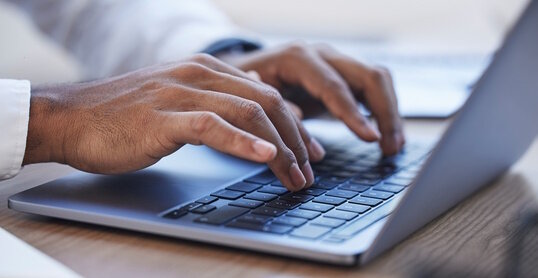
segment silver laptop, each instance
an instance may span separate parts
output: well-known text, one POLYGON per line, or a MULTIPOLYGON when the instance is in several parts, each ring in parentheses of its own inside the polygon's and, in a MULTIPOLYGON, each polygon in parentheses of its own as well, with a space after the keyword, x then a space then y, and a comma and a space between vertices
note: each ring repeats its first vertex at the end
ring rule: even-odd
MULTIPOLYGON (((435 146, 419 141, 409 144, 403 152, 393 157, 382 157, 377 147, 343 136, 324 141, 328 151, 327 158, 314 166, 317 177, 315 186, 297 193, 289 193, 264 165, 254 164, 224 155, 205 147, 187 146, 149 168, 125 175, 107 176, 79 172, 9 197, 9 207, 18 211, 228 246, 342 265, 365 264, 503 173, 524 153, 538 133, 538 35, 538 1, 532 1, 476 85, 472 94, 435 146)), ((313 133, 333 134, 332 126, 310 125, 313 133)))

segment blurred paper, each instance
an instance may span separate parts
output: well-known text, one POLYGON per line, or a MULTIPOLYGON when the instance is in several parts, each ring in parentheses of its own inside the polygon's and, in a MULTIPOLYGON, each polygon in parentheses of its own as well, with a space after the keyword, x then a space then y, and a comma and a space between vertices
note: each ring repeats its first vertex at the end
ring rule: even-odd
POLYGON ((0 277, 42 277, 69 278, 80 277, 80 276, 51 258, 45 255, 16 237, 4 230, 0 228, 0 277))

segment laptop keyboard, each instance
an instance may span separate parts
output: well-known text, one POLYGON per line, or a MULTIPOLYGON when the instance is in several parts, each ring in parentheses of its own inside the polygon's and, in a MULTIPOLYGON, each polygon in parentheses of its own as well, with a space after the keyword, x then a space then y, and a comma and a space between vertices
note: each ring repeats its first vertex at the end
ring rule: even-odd
POLYGON ((323 161, 312 165, 317 180, 310 188, 295 192, 288 191, 269 169, 244 180, 217 191, 194 202, 183 206, 170 209, 162 213, 162 217, 170 219, 181 219, 194 214, 193 222, 213 225, 223 225, 230 228, 243 229, 312 240, 322 239, 326 242, 337 243, 343 242, 378 220, 390 214, 392 206, 385 205, 398 195, 402 194, 406 187, 410 185, 429 153, 429 148, 419 144, 407 144, 403 152, 391 157, 383 157, 376 144, 359 144, 355 141, 335 146, 326 146, 327 154, 323 161))

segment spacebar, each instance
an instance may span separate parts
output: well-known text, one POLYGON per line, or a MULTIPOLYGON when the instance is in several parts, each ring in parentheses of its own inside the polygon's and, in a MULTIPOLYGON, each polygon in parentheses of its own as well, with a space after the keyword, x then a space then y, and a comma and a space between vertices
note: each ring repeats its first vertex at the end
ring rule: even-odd
POLYGON ((356 234, 365 228, 383 218, 390 214, 393 210, 398 202, 392 201, 385 204, 366 215, 348 226, 343 228, 343 229, 336 232, 333 236, 339 237, 348 238, 356 234))
POLYGON ((223 224, 249 211, 249 208, 243 208, 231 206, 226 205, 215 210, 205 215, 195 219, 195 222, 210 224, 219 225, 223 224))

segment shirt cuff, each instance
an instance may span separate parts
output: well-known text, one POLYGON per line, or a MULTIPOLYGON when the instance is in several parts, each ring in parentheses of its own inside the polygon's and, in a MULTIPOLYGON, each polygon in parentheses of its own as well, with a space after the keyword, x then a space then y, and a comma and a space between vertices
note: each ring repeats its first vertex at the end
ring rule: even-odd
POLYGON ((254 51, 262 48, 262 45, 260 43, 248 40, 237 38, 229 38, 225 39, 221 39, 211 44, 200 52, 205 53, 215 56, 224 53, 244 53, 254 51))
POLYGON ((31 86, 29 81, 21 80, 4 80, 0 79, 0 125, 2 128, 2 132, 0 132, 0 180, 10 178, 14 176, 20 171, 25 151, 28 128, 30 108, 30 100, 31 86))

